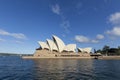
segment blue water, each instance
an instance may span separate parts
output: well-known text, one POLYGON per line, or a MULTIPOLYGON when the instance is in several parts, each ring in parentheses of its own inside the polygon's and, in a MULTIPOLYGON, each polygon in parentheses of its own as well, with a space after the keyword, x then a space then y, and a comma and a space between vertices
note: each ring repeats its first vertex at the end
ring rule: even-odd
POLYGON ((13 56, 7 56, 5 57, 0 57, 0 80, 120 80, 120 60, 103 60, 85 59, 51 59, 27 60, 23 59, 19 57, 13 56))

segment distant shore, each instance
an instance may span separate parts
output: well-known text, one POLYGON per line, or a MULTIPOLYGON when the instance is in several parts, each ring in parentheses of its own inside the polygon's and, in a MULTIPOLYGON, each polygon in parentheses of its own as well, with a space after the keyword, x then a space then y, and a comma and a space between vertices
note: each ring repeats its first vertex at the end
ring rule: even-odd
POLYGON ((23 59, 91 59, 93 57, 39 57, 27 56, 22 56, 23 59))
POLYGON ((0 56, 33 56, 33 54, 26 54, 14 53, 0 53, 0 56))
POLYGON ((102 56, 101 60, 102 59, 109 59, 113 60, 116 59, 120 59, 120 56, 102 56))
MULTIPOLYGON (((94 57, 40 57, 28 56, 22 56, 23 59, 94 59, 94 57)), ((120 56, 102 56, 97 59, 102 59, 105 60, 103 59, 110 60, 114 60, 119 59, 120 61, 120 56)))

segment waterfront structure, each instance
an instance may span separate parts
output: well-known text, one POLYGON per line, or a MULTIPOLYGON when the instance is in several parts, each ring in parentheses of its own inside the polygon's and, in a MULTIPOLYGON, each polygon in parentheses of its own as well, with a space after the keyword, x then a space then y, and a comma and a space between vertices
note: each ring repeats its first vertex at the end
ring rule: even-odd
POLYGON ((33 57, 38 58, 83 58, 81 57, 86 58, 84 57, 88 58, 89 57, 90 59, 90 53, 92 48, 91 47, 83 48, 76 48, 76 44, 70 44, 64 45, 66 44, 62 41, 63 40, 58 37, 54 35, 53 34, 52 39, 46 39, 46 41, 45 42, 39 41, 38 42, 40 46, 41 47, 37 48, 35 52, 33 57))
POLYGON ((88 47, 84 48, 77 48, 78 50, 78 52, 86 53, 90 53, 92 49, 91 47, 88 47))
POLYGON ((57 47, 59 52, 62 52, 65 46, 65 43, 58 37, 54 35, 52 36, 54 43, 55 43, 57 47))
POLYGON ((44 42, 38 41, 38 42, 41 47, 41 49, 48 49, 49 51, 49 46, 44 42))
POLYGON ((58 49, 56 45, 53 41, 54 40, 47 39, 47 43, 49 47, 49 50, 52 51, 58 51, 58 49))

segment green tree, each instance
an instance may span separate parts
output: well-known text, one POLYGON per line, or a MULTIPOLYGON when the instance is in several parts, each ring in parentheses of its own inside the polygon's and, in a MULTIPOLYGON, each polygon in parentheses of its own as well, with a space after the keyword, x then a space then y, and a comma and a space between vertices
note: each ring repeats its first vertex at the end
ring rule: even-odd
POLYGON ((120 46, 118 46, 118 49, 117 54, 120 55, 120 46))
POLYGON ((108 52, 110 48, 110 46, 105 45, 102 50, 102 54, 107 55, 109 55, 108 52))
POLYGON ((100 53, 102 53, 102 51, 103 50, 99 49, 95 52, 100 53))
POLYGON ((119 51, 120 50, 120 46, 118 46, 119 51))

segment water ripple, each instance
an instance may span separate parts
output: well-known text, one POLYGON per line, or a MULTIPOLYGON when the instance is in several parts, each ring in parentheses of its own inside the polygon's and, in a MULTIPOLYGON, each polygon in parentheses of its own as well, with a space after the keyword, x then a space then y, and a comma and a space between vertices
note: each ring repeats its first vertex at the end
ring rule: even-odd
POLYGON ((65 60, 57 59, 48 59, 30 60, 24 60, 19 57, 13 56, 15 57, 0 57, 0 80, 119 80, 120 78, 120 60, 101 60, 83 59, 74 59, 70 60, 64 59, 65 60))

